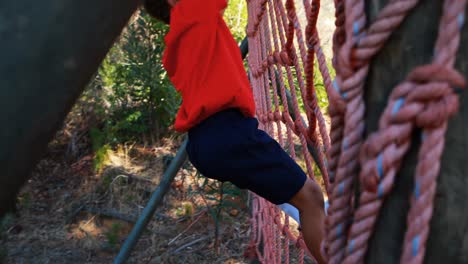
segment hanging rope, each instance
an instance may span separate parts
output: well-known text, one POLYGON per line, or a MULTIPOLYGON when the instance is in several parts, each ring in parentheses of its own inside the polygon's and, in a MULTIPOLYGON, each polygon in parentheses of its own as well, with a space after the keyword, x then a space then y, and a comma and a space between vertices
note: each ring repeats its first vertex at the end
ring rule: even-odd
MULTIPOLYGON (((367 243, 371 236, 381 207, 385 198, 392 190, 395 178, 404 157, 411 145, 411 137, 416 129, 421 129, 421 143, 416 170, 414 187, 401 259, 401 263, 423 263, 433 204, 448 119, 459 110, 458 92, 465 86, 464 77, 453 68, 460 40, 460 31, 464 24, 466 0, 445 0, 432 64, 419 66, 408 74, 407 78, 392 91, 388 104, 380 119, 378 130, 364 139, 364 120, 365 106, 363 98, 364 87, 371 59, 380 51, 393 32, 400 26, 411 10, 417 6, 419 0, 390 0, 371 24, 367 26, 363 0, 335 0, 336 29, 333 38, 333 66, 336 70, 336 79, 332 82, 320 44, 317 23, 320 6, 320 0, 303 0, 303 6, 307 23, 304 31, 301 26, 295 0, 248 0, 249 23, 247 30, 250 48, 249 63, 251 80, 257 107, 257 114, 263 129, 276 138, 294 159, 304 158, 304 168, 310 177, 314 179, 313 160, 308 150, 311 146, 318 151, 315 163, 320 168, 329 168, 323 172, 324 183, 330 202, 326 224, 326 240, 323 244, 323 252, 328 258, 330 263, 363 263, 367 250, 367 243), (314 82, 314 68, 316 64, 320 72, 329 98, 330 132, 328 136, 325 119, 319 107, 314 82), (353 200, 357 182, 360 186, 359 202, 353 200), (297 152, 294 144, 299 144, 302 148, 297 152)), ((295 262, 302 263, 304 254, 309 254, 300 235, 295 233, 288 218, 278 208, 255 196, 253 203, 252 239, 246 255, 257 257, 263 263, 288 263, 292 257, 295 262), (298 246, 298 250, 290 250, 290 244, 298 246)))
MULTIPOLYGON (((346 255, 347 237, 348 231, 352 221, 354 204, 352 200, 355 190, 352 186, 359 173, 359 153, 363 141, 365 105, 363 99, 363 89, 369 68, 370 59, 380 50, 393 31, 399 26, 408 12, 417 4, 417 0, 403 1, 396 0, 389 2, 366 32, 365 29, 366 17, 364 11, 364 1, 352 0, 337 1, 338 6, 345 5, 339 12, 346 12, 345 22, 342 26, 346 29, 339 28, 335 36, 335 44, 337 76, 334 83, 334 90, 329 92, 330 104, 334 109, 330 112, 332 120, 331 132, 332 138, 332 149, 329 155, 331 161, 329 168, 334 180, 330 202, 329 216, 327 220, 327 238, 326 247, 330 263, 341 263, 346 255)), ((353 243, 369 239, 370 234, 366 233, 367 237, 360 237, 360 241, 351 239, 348 251, 355 251, 355 255, 362 253, 366 249, 359 251, 354 247, 362 249, 361 244, 355 245, 353 243)), ((375 222, 368 222, 367 225, 373 225, 375 222)), ((338 17, 344 16, 338 13, 338 17)), ((362 216, 356 215, 357 219, 362 216)))
POLYGON ((385 196, 389 194, 393 186, 394 179, 403 158, 411 144, 411 136, 414 128, 422 128, 423 141, 420 151, 415 178, 415 189, 411 202, 411 208, 408 214, 408 229, 403 247, 402 263, 422 263, 429 229, 429 222, 432 215, 434 196, 448 118, 458 111, 458 97, 451 87, 464 87, 464 78, 452 68, 458 48, 466 1, 445 1, 438 38, 435 49, 435 59, 432 65, 418 67, 409 74, 406 81, 395 88, 391 94, 389 103, 380 120, 379 131, 370 136, 362 148, 358 147, 355 151, 361 151, 361 167, 360 178, 364 190, 360 196, 359 206, 352 215, 348 214, 344 217, 337 209, 344 210, 347 214, 355 206, 349 198, 354 191, 350 186, 355 176, 354 171, 344 170, 357 164, 355 153, 347 150, 360 143, 362 132, 360 128, 353 131, 346 129, 346 125, 361 122, 363 116, 362 91, 369 61, 381 48, 390 35, 398 26, 410 10, 416 6, 417 1, 392 1, 383 9, 374 23, 366 30, 365 35, 357 38, 350 44, 352 37, 360 35, 362 15, 362 6, 351 1, 345 3, 347 12, 347 40, 340 48, 338 63, 339 72, 337 82, 342 84, 341 94, 357 94, 359 104, 346 97, 345 124, 343 140, 336 143, 341 145, 340 161, 346 161, 338 166, 337 179, 333 186, 328 232, 328 255, 331 263, 363 263, 370 237, 385 196), (353 132, 360 131, 359 139, 353 132), (351 229, 347 231, 348 224, 352 224, 351 229), (342 194, 350 191, 349 197, 342 194), (353 90, 347 87, 358 87, 353 90), (348 86, 345 80, 350 80, 348 86))

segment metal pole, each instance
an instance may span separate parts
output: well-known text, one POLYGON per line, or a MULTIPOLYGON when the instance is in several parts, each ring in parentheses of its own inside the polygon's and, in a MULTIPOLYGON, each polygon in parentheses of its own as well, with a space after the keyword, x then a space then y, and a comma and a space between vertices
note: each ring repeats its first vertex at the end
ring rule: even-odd
POLYGON ((241 53, 242 59, 246 59, 244 58, 246 57, 249 50, 248 42, 248 38, 246 36, 241 43, 240 48, 239 46, 241 53))
POLYGON ((147 205, 143 211, 136 224, 132 230, 129 236, 126 240, 117 256, 114 261, 115 264, 125 263, 130 255, 132 250, 136 244, 142 233, 144 229, 148 223, 167 192, 170 188, 171 183, 178 172, 187 159, 186 147, 188 140, 186 137, 182 145, 179 149, 175 157, 164 174, 162 179, 159 185, 152 195, 147 205))

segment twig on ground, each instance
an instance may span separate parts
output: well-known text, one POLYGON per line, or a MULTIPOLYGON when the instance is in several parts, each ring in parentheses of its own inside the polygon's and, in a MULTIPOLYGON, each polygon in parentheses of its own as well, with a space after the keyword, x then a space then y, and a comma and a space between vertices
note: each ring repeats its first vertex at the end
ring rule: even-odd
POLYGON ((201 218, 207 211, 207 209, 203 210, 202 210, 194 221, 187 226, 189 227, 186 228, 180 233, 170 241, 169 241, 168 245, 170 245, 176 241, 178 239, 186 232, 197 222, 201 219, 201 218))
POLYGON ((137 220, 137 216, 130 216, 122 214, 113 210, 106 209, 102 209, 90 207, 83 207, 82 210, 83 211, 102 216, 112 218, 118 219, 126 222, 134 224, 137 220))
POLYGON ((173 253, 178 253, 184 249, 193 245, 202 241, 206 240, 208 237, 209 236, 205 236, 203 237, 202 237, 186 244, 185 244, 173 251, 173 253))
POLYGON ((148 179, 138 175, 126 173, 121 174, 117 175, 114 179, 119 178, 117 177, 122 177, 127 178, 127 180, 129 184, 133 182, 134 181, 141 181, 153 184, 156 184, 150 179, 148 179))
POLYGON ((90 222, 91 224, 91 221, 95 219, 96 215, 92 216, 94 217, 90 217, 92 218, 88 220, 83 226, 87 226, 90 222))

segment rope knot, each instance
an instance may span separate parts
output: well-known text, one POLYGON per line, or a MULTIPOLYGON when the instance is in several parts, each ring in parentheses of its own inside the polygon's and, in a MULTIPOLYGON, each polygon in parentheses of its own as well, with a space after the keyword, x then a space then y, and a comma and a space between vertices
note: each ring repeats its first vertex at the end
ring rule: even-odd
POLYGON ((455 69, 438 64, 430 64, 428 65, 420 66, 416 68, 409 74, 407 79, 410 81, 421 84, 425 83, 434 82, 444 82, 448 83, 451 87, 465 88, 466 82, 463 75, 456 70, 455 69))
POLYGON ((284 50, 280 52, 276 51, 274 51, 272 55, 269 56, 268 61, 270 64, 277 63, 283 66, 291 66, 292 64, 290 57, 287 52, 287 51, 284 50))
POLYGON ((283 121, 282 114, 279 110, 275 110, 273 114, 274 114, 274 117, 275 121, 282 121, 282 119, 283 121))
POLYGON ((280 54, 281 61, 282 65, 287 66, 292 66, 292 61, 287 51, 282 51, 280 54))
POLYGON ((273 112, 269 112, 267 115, 268 117, 267 122, 270 122, 275 121, 275 116, 273 112))
POLYGON ((305 130, 303 122, 301 118, 299 117, 298 119, 297 117, 295 121, 294 119, 294 126, 293 130, 297 133, 301 133, 301 134, 305 135, 306 130, 305 130))
POLYGON ((446 121, 458 111, 459 104, 457 92, 465 87, 466 83, 464 77, 456 70, 437 63, 418 67, 409 74, 408 79, 416 85, 415 89, 408 94, 407 99, 410 102, 418 102, 424 105, 423 110, 415 116, 415 121, 416 126, 423 128, 433 128, 439 126, 446 121))
POLYGON ((258 119, 261 120, 259 121, 264 123, 268 122, 268 114, 266 114, 260 113, 262 114, 258 114, 258 119))
POLYGON ((360 155, 361 165, 360 181, 367 191, 377 192, 380 183, 385 175, 393 175, 401 160, 409 147, 413 129, 417 127, 426 129, 439 127, 457 112, 459 104, 458 97, 453 87, 460 89, 465 86, 465 81, 463 76, 455 70, 438 64, 431 64, 418 67, 408 75, 406 82, 396 87, 391 96, 391 101, 382 116, 378 132, 373 133, 362 146, 360 155))
POLYGON ((262 64, 261 70, 262 68, 262 73, 266 71, 268 69, 269 65, 267 60, 265 60, 262 64))

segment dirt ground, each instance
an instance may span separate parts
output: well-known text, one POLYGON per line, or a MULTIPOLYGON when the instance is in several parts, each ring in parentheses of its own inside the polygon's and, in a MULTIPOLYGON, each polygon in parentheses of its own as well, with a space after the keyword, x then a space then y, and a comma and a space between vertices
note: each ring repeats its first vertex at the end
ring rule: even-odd
MULTIPOLYGON (((61 131, 50 145, 47 154, 39 163, 18 197, 18 214, 7 217, 0 225, 0 263, 111 263, 146 205, 153 190, 157 187, 166 168, 181 145, 182 136, 174 136, 165 138, 155 146, 121 145, 109 151, 104 168, 97 173, 94 168, 92 152, 69 138, 61 131), (82 154, 77 158, 69 151, 77 147, 82 154)), ((128 263, 252 263, 244 255, 250 236, 250 223, 249 194, 228 184, 224 184, 222 201, 220 197, 221 184, 203 177, 187 161, 177 175, 163 201, 136 246, 128 263)), ((296 138, 295 147, 299 165, 305 169, 300 142, 296 138)), ((291 244, 291 252, 297 249, 291 244)), ((318 181, 323 184, 322 179, 317 177, 318 181)))
MULTIPOLYGON (((168 138, 155 147, 131 146, 123 147, 110 153, 107 167, 99 174, 94 173, 91 156, 84 156, 70 166, 62 147, 51 147, 47 155, 40 163, 19 197, 19 215, 7 218, 3 223, 4 233, 0 245, 0 251, 3 256, 3 263, 110 263, 116 255, 120 246, 130 231, 149 198, 150 194, 159 182, 165 166, 180 145, 180 138, 168 138)), ((210 213, 219 203, 216 193, 210 192, 210 188, 220 186, 215 183, 205 183, 203 178, 199 177, 191 165, 187 162, 179 173, 164 201, 155 214, 133 252, 129 263, 247 263, 243 256, 249 236, 249 213, 245 205, 245 193, 240 192, 235 201, 233 196, 226 196, 225 200, 231 199, 231 203, 225 203, 219 216, 210 213), (215 238, 216 221, 219 222, 218 243, 215 238)))

